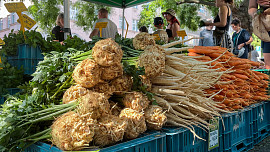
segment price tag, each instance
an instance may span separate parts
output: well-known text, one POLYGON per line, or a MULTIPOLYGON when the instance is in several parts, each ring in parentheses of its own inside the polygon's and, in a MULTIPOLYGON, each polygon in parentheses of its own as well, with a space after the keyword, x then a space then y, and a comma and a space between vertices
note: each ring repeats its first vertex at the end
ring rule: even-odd
POLYGON ((0 46, 3 45, 5 45, 5 43, 0 37, 0 46))
POLYGON ((108 23, 109 22, 100 22, 96 23, 95 29, 96 28, 106 28, 108 23))
MULTIPOLYGON (((36 23, 36 21, 35 21, 31 18, 25 14, 23 14, 22 17, 24 24, 24 25, 29 31, 36 23)), ((17 22, 20 23, 20 21, 18 18, 17 22)))
POLYGON ((28 11, 26 7, 23 2, 18 2, 14 3, 6 3, 4 4, 6 8, 8 11, 8 12, 12 13, 13 12, 21 12, 28 11))
POLYGON ((155 38, 155 40, 160 40, 160 38, 159 34, 153 34, 153 35, 155 38))
POLYGON ((186 31, 184 30, 179 30, 181 31, 177 31, 177 35, 180 37, 182 37, 182 41, 186 35, 187 37, 186 31))
POLYGON ((217 117, 213 119, 211 119, 209 123, 214 126, 210 126, 209 132, 208 145, 208 151, 209 151, 217 147, 219 147, 219 118, 217 117))
POLYGON ((109 22, 98 22, 97 24, 96 22, 95 28, 99 28, 100 33, 100 37, 102 37, 102 28, 106 28, 108 23, 109 22))

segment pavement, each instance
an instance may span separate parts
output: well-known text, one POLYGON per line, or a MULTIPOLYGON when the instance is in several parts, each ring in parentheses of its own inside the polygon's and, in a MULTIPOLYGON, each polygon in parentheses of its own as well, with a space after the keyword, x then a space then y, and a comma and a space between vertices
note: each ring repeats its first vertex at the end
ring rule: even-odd
POLYGON ((266 138, 258 144, 254 146, 255 147, 247 152, 270 152, 270 136, 269 136, 266 138))

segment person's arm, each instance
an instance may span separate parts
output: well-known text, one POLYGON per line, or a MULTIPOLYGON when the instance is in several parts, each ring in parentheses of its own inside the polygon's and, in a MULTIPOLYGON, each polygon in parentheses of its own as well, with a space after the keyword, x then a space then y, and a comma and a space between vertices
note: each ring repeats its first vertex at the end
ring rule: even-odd
POLYGON ((227 6, 224 6, 220 7, 219 13, 220 21, 221 22, 211 23, 207 23, 207 22, 205 23, 207 27, 208 26, 210 25, 211 26, 221 27, 225 27, 227 22, 228 8, 227 6))
POLYGON ((252 19, 254 16, 257 12, 258 5, 256 1, 257 0, 249 0, 249 7, 248 12, 251 17, 252 15, 252 19))
POLYGON ((100 30, 95 28, 96 24, 98 21, 99 20, 95 21, 95 23, 93 25, 92 29, 93 29, 89 36, 89 37, 91 40, 93 36, 97 36, 99 31, 100 30))
POLYGON ((97 36, 99 31, 98 29, 94 29, 91 33, 89 37, 90 38, 92 39, 93 36, 97 36))
POLYGON ((179 24, 175 23, 172 25, 172 34, 173 38, 178 37, 177 32, 178 31, 180 31, 180 27, 179 24))
POLYGON ((240 49, 246 45, 248 45, 252 43, 253 42, 253 38, 252 37, 249 33, 249 32, 245 30, 243 31, 245 42, 238 45, 238 49, 240 49))

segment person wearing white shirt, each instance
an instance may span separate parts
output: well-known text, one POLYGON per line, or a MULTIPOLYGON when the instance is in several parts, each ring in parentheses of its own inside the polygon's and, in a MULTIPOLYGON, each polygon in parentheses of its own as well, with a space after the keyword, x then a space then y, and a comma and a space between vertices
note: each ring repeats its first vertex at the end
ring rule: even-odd
POLYGON ((94 36, 100 36, 100 32, 98 28, 95 28, 96 24, 96 23, 103 22, 107 22, 107 24, 106 28, 103 28, 102 31, 102 38, 115 38, 115 36, 118 31, 117 32, 117 28, 116 24, 109 19, 108 18, 108 11, 105 9, 103 8, 98 11, 98 19, 94 24, 93 28, 92 28, 93 30, 90 35, 89 38, 92 38, 94 36))

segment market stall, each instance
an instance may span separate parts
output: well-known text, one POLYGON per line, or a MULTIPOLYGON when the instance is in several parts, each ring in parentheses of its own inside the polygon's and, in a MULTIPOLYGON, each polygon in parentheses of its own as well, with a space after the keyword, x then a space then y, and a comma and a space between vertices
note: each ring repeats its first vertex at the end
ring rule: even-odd
MULTIPOLYGON (((12 55, 21 56, 19 44, 23 43, 29 45, 38 44, 43 55, 32 75, 32 79, 20 85, 21 92, 11 96, 6 96, 5 100, 0 109, 0 132, 1 136, 0 149, 4 151, 69 151, 73 150, 104 151, 167 151, 171 152, 188 151, 241 151, 248 150, 269 135, 270 131, 269 97, 268 90, 269 70, 255 71, 252 67, 259 67, 260 63, 238 58, 226 49, 218 46, 209 47, 195 46, 185 46, 183 43, 197 38, 176 41, 161 45, 154 37, 147 33, 140 33, 130 40, 118 35, 113 39, 96 38, 88 43, 76 37, 64 41, 64 45, 46 40, 37 31, 12 33, 3 39, 6 43, 1 52, 8 57, 12 55), (22 40, 14 43, 7 43, 19 38, 22 40), (34 34, 36 41, 31 41, 34 34)), ((121 5, 110 1, 108 4, 123 7, 132 6, 143 1, 131 1, 121 5)), ((37 49, 25 49, 23 55, 36 55, 37 49)), ((11 61, 3 59, 4 67, 1 72, 11 65, 11 61)))

